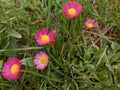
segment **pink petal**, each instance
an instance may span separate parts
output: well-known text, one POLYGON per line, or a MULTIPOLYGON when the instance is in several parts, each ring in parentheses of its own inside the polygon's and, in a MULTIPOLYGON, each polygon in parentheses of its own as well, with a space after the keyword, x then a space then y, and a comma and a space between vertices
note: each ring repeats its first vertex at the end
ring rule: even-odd
POLYGON ((50 41, 49 44, 50 44, 54 43, 56 35, 54 30, 51 30, 48 35, 50 37, 50 41))

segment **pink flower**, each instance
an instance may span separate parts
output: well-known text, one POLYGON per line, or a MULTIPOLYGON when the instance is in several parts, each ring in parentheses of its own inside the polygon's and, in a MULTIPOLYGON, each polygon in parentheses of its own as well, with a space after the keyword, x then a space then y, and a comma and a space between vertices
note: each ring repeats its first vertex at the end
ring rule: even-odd
POLYGON ((13 80, 11 81, 18 79, 21 73, 21 68, 22 64, 20 60, 18 58, 12 57, 8 59, 4 64, 2 69, 2 73, 3 77, 7 79, 8 80, 13 80))
POLYGON ((37 44, 44 46, 45 45, 49 45, 54 43, 56 35, 54 30, 51 30, 48 34, 48 29, 46 28, 42 28, 42 29, 38 31, 35 37, 37 44))
POLYGON ((42 70, 46 68, 48 64, 49 59, 48 61, 49 58, 48 55, 44 52, 41 51, 37 54, 36 55, 34 59, 34 64, 36 65, 37 69, 42 70))
POLYGON ((74 1, 71 1, 67 2, 63 8, 63 12, 68 18, 72 18, 80 16, 79 15, 82 11, 82 6, 78 3, 74 1))
POLYGON ((96 28, 99 26, 97 21, 96 21, 92 19, 87 19, 85 22, 85 27, 89 29, 96 28))

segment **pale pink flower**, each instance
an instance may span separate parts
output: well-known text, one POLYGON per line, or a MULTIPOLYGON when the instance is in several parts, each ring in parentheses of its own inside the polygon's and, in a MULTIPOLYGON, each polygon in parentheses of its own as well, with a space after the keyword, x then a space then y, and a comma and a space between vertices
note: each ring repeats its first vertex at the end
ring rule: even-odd
POLYGON ((89 29, 96 28, 99 26, 97 21, 96 21, 92 19, 87 19, 85 22, 85 27, 89 29))
POLYGON ((3 77, 7 79, 7 80, 11 80, 12 81, 18 79, 21 73, 21 69, 22 63, 18 58, 12 57, 11 58, 7 58, 9 59, 4 63, 2 70, 2 73, 3 77))
POLYGON ((37 44, 44 46, 45 45, 49 45, 54 43, 56 35, 54 30, 51 30, 49 33, 47 28, 43 28, 41 29, 37 32, 35 37, 37 44))
POLYGON ((46 68, 48 64, 49 60, 49 58, 47 54, 45 52, 41 51, 39 53, 35 55, 34 60, 34 64, 35 64, 37 69, 42 70, 46 68))
POLYGON ((70 2, 67 2, 63 8, 63 12, 65 15, 66 16, 69 18, 74 18, 79 16, 82 11, 82 7, 78 2, 72 1, 68 1, 70 2))

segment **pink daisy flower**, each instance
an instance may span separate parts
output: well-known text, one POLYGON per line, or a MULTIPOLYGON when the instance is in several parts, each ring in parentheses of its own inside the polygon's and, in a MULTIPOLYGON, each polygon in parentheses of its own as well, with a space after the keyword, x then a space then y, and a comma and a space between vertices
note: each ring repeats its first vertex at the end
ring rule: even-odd
POLYGON ((42 70, 46 68, 48 64, 49 59, 48 61, 49 58, 48 55, 44 52, 41 51, 37 54, 36 55, 34 59, 34 64, 36 65, 37 69, 42 70))
POLYGON ((48 29, 46 28, 42 28, 42 29, 38 31, 35 37, 37 44, 44 46, 45 45, 49 45, 54 43, 56 35, 54 30, 51 30, 48 34, 48 29))
POLYGON ((87 19, 85 22, 85 27, 89 29, 96 28, 99 26, 97 21, 96 21, 92 19, 87 19))
POLYGON ((63 13, 69 18, 71 18, 78 17, 82 11, 82 6, 78 3, 74 1, 70 1, 68 2, 67 2, 63 8, 63 13))
POLYGON ((7 79, 8 80, 13 80, 11 81, 18 79, 21 73, 21 69, 22 63, 18 58, 12 57, 8 59, 4 64, 2 69, 2 73, 3 77, 7 79))

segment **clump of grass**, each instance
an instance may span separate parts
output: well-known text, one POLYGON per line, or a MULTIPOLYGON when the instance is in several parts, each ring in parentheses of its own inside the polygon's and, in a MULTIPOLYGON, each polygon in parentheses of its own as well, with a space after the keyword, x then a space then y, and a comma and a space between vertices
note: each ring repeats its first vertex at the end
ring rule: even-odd
POLYGON ((120 10, 119 0, 75 0, 82 5, 83 11, 79 17, 71 19, 69 19, 62 13, 62 9, 66 2, 70 1, 68 0, 23 0, 19 1, 7 0, 0 3, 0 62, 0 69, 2 69, 3 64, 7 58, 12 57, 17 57, 21 59, 23 63, 22 70, 23 72, 19 79, 15 81, 8 81, 3 78, 0 73, 0 89, 3 90, 9 89, 14 90, 19 88, 21 90, 54 90, 96 90, 119 90, 120 86, 119 74, 120 64, 120 48, 119 50, 120 44, 120 35, 119 30, 120 16, 118 11, 120 10), (56 30, 56 38, 55 43, 49 46, 42 47, 36 44, 35 37, 36 32, 43 27, 47 27, 47 28, 56 30), (50 60, 48 67, 42 71, 36 69, 33 63, 34 55, 41 50, 43 50, 49 54, 50 60), (89 18, 92 18, 99 22, 99 28, 91 30, 84 28, 84 21, 89 18))

